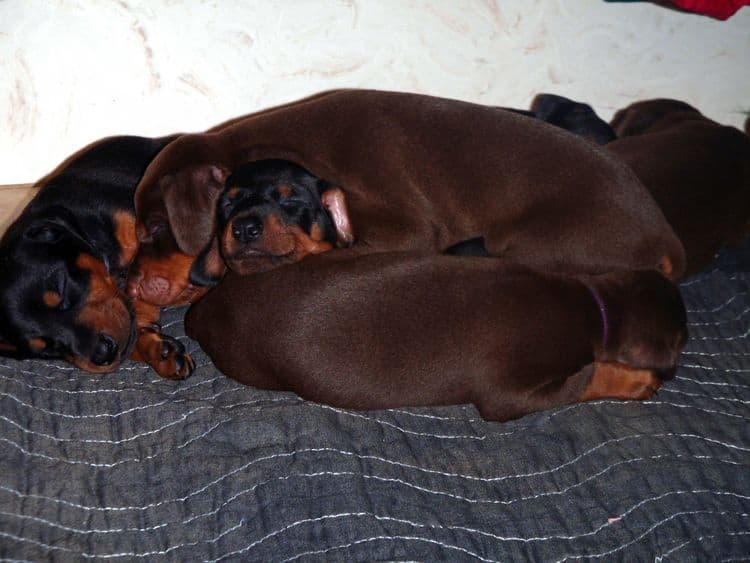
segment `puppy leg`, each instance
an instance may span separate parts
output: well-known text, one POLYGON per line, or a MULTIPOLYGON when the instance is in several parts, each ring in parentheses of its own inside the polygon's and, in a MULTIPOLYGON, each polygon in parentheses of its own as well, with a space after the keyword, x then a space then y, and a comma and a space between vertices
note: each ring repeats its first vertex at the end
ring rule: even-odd
POLYGON ((625 400, 643 400, 651 398, 660 388, 662 381, 652 370, 634 369, 621 364, 595 362, 593 373, 580 397, 580 401, 585 401, 608 398, 613 398, 625 400))
POLYGON ((135 303, 137 328, 137 340, 131 358, 137 361, 142 361, 150 365, 161 377, 178 380, 186 378, 193 372, 195 365, 191 357, 186 353, 183 345, 175 339, 161 333, 161 328, 158 323, 160 308, 137 299, 135 303))
POLYGON ((596 362, 586 366, 571 376, 558 378, 550 377, 545 384, 536 386, 528 392, 515 394, 503 393, 484 395, 476 400, 476 405, 482 417, 487 420, 504 421, 518 418, 527 414, 563 405, 599 399, 613 398, 624 400, 644 400, 653 397, 662 384, 662 380, 652 370, 634 369, 621 364, 596 362))

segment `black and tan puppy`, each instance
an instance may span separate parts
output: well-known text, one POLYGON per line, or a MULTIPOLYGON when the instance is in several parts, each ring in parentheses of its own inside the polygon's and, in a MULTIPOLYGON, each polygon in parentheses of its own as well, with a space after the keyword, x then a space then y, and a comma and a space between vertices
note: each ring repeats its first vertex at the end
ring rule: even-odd
POLYGON ((346 408, 371 409, 474 402, 485 419, 506 420, 553 406, 604 397, 646 399, 674 372, 679 351, 686 341, 686 319, 681 297, 675 286, 655 271, 613 273, 577 279, 543 275, 513 266, 497 259, 386 253, 351 258, 347 249, 310 257, 294 265, 245 278, 229 272, 223 281, 190 309, 186 317, 186 332, 199 342, 222 372, 243 383, 261 388, 293 391, 307 399, 346 408))
POLYGON ((353 248, 359 253, 394 251, 439 252, 461 241, 483 235, 490 253, 533 268, 562 273, 598 273, 615 269, 657 269, 670 276, 679 276, 684 268, 684 251, 662 214, 630 169, 599 147, 542 122, 496 108, 421 95, 367 90, 342 90, 238 120, 218 131, 180 137, 153 161, 135 192, 141 252, 130 282, 131 294, 157 304, 171 303, 188 289, 190 264, 211 245, 218 256, 215 205, 231 172, 248 162, 266 159, 290 160, 342 188, 356 239, 353 248))
MULTIPOLYGON (((342 190, 325 180, 318 178, 302 167, 290 161, 282 160, 263 160, 246 164, 235 170, 227 180, 225 189, 219 198, 216 214, 219 250, 229 268, 244 274, 256 273, 301 260, 304 256, 328 251, 335 247, 348 246, 353 242, 353 233, 349 222, 342 190)), ((223 274, 223 266, 208 268, 198 263, 192 270, 191 281, 197 285, 214 285, 217 274, 223 274)), ((205 253, 197 262, 206 259, 205 253)))
POLYGON ((136 185, 148 162, 174 138, 113 137, 93 144, 80 151, 39 182, 40 190, 0 239, 0 354, 20 359, 29 358, 64 359, 83 370, 100 373, 113 371, 128 357, 147 362, 163 377, 182 378, 190 373, 194 364, 179 342, 161 333, 157 324, 159 308, 142 302, 133 303, 124 292, 128 268, 137 251, 133 197, 136 185))

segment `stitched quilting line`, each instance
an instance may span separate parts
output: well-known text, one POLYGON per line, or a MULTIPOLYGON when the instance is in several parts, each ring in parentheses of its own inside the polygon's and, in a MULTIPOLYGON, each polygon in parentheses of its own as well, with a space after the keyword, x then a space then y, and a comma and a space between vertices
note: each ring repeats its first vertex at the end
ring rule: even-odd
MULTIPOLYGON (((15 384, 37 391, 56 393, 62 393, 68 395, 95 395, 111 393, 123 393, 127 392, 146 393, 150 395, 159 394, 172 396, 183 393, 225 379, 223 376, 216 376, 211 379, 183 384, 168 391, 165 391, 151 388, 147 389, 130 387, 114 388, 78 389, 69 390, 61 388, 49 387, 43 387, 29 383, 20 379, 0 374, 0 379, 15 384)), ((127 382, 127 385, 132 385, 132 382, 127 382)), ((145 383, 141 383, 141 387, 145 386, 145 383)))
POLYGON ((746 518, 750 516, 748 513, 741 513, 730 511, 721 511, 698 510, 694 511, 686 511, 675 513, 651 526, 646 530, 635 538, 614 548, 604 552, 593 554, 585 554, 569 555, 557 560, 556 563, 562 563, 569 560, 588 558, 603 558, 618 552, 637 543, 652 532, 657 528, 679 516, 705 514, 726 516, 724 515, 730 515, 737 516, 741 518, 746 518))
MULTIPOLYGON (((370 517, 378 521, 385 521, 408 525, 412 527, 466 532, 490 538, 502 542, 512 542, 531 543, 558 540, 570 541, 595 535, 615 523, 608 521, 591 531, 575 535, 557 535, 526 538, 515 536, 504 536, 465 526, 448 526, 420 523, 405 519, 379 515, 369 512, 345 512, 298 520, 266 535, 240 549, 230 552, 210 561, 217 562, 232 556, 245 553, 269 539, 304 524, 317 523, 335 519, 346 518, 370 517)), ((74 552, 80 557, 90 559, 135 557, 139 558, 165 555, 182 548, 205 544, 215 544, 230 533, 244 526, 244 518, 213 538, 174 545, 164 550, 157 550, 140 553, 134 552, 123 552, 103 554, 97 554, 82 552, 74 552)), ((747 518, 748 513, 704 510, 706 511, 686 511, 674 513, 653 525, 641 537, 678 516, 695 514, 734 515, 747 518)), ((673 494, 709 492, 715 494, 726 494, 745 499, 750 497, 722 491, 699 490, 697 491, 676 491, 643 500, 623 513, 621 518, 643 505, 673 494)), ((6 533, 0 532, 0 537, 5 537, 42 546, 51 551, 61 550, 70 553, 75 551, 61 546, 51 545, 6 533)), ((572 558, 599 557, 595 555, 569 556, 561 561, 572 558)), ((607 555, 622 549, 624 545, 601 555, 607 555)), ((632 544, 640 538, 637 538, 626 545, 632 544)))
POLYGON ((721 537, 732 537, 750 535, 750 531, 730 531, 716 534, 698 536, 697 538, 691 538, 683 542, 664 553, 655 557, 655 563, 661 563, 666 558, 678 551, 679 551, 689 544, 702 541, 702 540, 721 537))
POLYGON ((728 352, 726 351, 714 352, 696 351, 684 350, 679 353, 682 355, 700 356, 713 357, 750 357, 750 352, 728 352))
MULTIPOLYGON (((692 280, 679 283, 680 288, 689 287, 693 285, 711 280, 716 273, 723 274, 721 268, 716 268, 708 272, 707 272, 692 280)), ((723 278, 719 278, 719 281, 744 281, 745 275, 742 273, 736 273, 734 274, 723 278)))
MULTIPOLYGON (((575 457, 554 467, 539 471, 489 477, 485 477, 437 470, 371 455, 364 455, 349 451, 332 448, 307 448, 263 456, 247 462, 182 497, 164 500, 141 506, 107 507, 96 506, 87 506, 40 495, 28 495, 0 485, 0 489, 23 498, 39 498, 89 511, 109 511, 113 512, 132 511, 143 511, 173 503, 182 503, 254 465, 266 461, 276 461, 309 453, 332 453, 361 460, 375 461, 402 468, 432 475, 493 484, 511 479, 523 479, 550 475, 575 464, 594 452, 606 446, 632 439, 674 438, 698 440, 729 449, 750 453, 750 448, 744 447, 699 435, 687 434, 664 433, 662 434, 639 434, 611 439, 596 445, 575 457)), ((194 521, 194 516, 181 522, 185 524, 194 521)))
POLYGON ((345 544, 341 544, 324 549, 304 552, 282 561, 282 563, 288 563, 304 557, 316 555, 321 555, 342 549, 346 549, 367 543, 385 540, 389 541, 400 540, 423 542, 437 545, 446 549, 460 552, 468 555, 478 560, 490 563, 495 563, 499 560, 484 558, 477 553, 460 546, 445 543, 431 538, 425 538, 417 536, 397 535, 379 535, 361 539, 345 544))
POLYGON ((721 386, 735 388, 750 389, 750 385, 746 385, 723 382, 708 381, 695 379, 683 376, 677 376, 674 378, 683 381, 689 381, 689 382, 704 386, 721 386))
POLYGON ((735 299, 749 295, 750 295, 750 292, 745 291, 736 293, 726 301, 711 309, 686 309, 686 312, 690 314, 712 314, 718 312, 723 309, 735 300, 735 299))
POLYGON ((710 371, 717 371, 725 373, 746 373, 750 372, 750 369, 746 368, 731 368, 712 366, 705 366, 694 364, 679 364, 679 367, 690 369, 698 369, 710 371))
POLYGON ((167 399, 154 403, 133 407, 114 413, 101 413, 81 415, 76 415, 52 411, 26 403, 11 393, 0 392, 0 396, 5 396, 23 406, 35 411, 42 412, 49 415, 69 419, 79 420, 97 418, 118 418, 124 415, 164 406, 185 403, 203 402, 208 403, 189 412, 194 412, 207 409, 219 411, 232 409, 241 406, 245 406, 263 403, 277 403, 286 402, 290 404, 303 403, 302 399, 292 396, 273 398, 258 399, 251 401, 245 401, 223 405, 210 402, 225 394, 231 393, 232 389, 225 389, 210 396, 199 399, 186 398, 178 399, 167 399))
POLYGON ((732 397, 713 396, 706 393, 693 393, 675 389, 663 388, 658 392, 665 393, 675 394, 692 397, 714 401, 722 401, 733 402, 743 404, 750 404, 750 401, 732 397))
POLYGON ((739 322, 750 311, 750 307, 746 308, 735 317, 732 318, 709 322, 687 322, 688 326, 717 326, 734 322, 739 322))
MULTIPOLYGON (((432 524, 423 524, 403 519, 377 515, 365 512, 326 515, 315 518, 302 519, 270 533, 240 549, 227 553, 216 559, 210 561, 214 563, 235 555, 244 553, 266 541, 302 524, 315 523, 336 518, 347 517, 371 517, 379 521, 389 521, 409 525, 414 527, 466 532, 483 536, 502 542, 513 542, 530 543, 557 540, 569 541, 592 536, 618 522, 606 522, 590 532, 574 535, 556 535, 525 538, 517 536, 504 536, 470 527, 449 525, 443 526, 432 524)), ((678 516, 698 513, 726 515, 736 515, 742 517, 748 517, 746 513, 726 511, 687 511, 675 513, 653 525, 652 530, 678 516)), ((625 516, 652 499, 645 499, 622 514, 621 518, 625 516)), ((735 495, 746 499, 750 497, 743 495, 735 495)))

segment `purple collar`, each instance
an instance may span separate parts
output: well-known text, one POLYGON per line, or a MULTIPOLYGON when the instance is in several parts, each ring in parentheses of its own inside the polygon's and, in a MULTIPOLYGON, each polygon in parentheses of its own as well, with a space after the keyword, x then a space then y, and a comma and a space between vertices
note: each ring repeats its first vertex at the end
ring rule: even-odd
POLYGON ((608 318, 605 304, 603 299, 597 290, 587 282, 583 281, 582 282, 589 291, 597 305, 599 310, 602 323, 602 347, 606 348, 608 340, 609 326, 608 318))

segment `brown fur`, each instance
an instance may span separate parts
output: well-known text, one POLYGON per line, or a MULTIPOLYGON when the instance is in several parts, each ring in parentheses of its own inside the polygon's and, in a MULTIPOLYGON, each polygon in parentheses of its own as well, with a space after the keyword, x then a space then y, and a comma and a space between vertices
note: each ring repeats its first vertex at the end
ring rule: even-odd
POLYGON ((542 274, 512 266, 501 260, 397 253, 383 253, 351 258, 349 249, 311 257, 300 263, 245 278, 232 273, 187 312, 186 332, 201 344, 221 371, 243 383, 261 388, 291 390, 310 400, 348 408, 367 409, 474 402, 486 419, 504 420, 553 406, 601 397, 640 399, 650 397, 662 377, 671 377, 686 336, 685 310, 677 287, 654 271, 585 276, 585 281, 542 274), (588 286, 594 288, 605 304, 609 328, 605 346, 600 310, 588 286))
MULTIPOLYGON (((615 268, 658 269, 666 255, 678 277, 684 269, 683 249, 661 213, 630 170, 600 148, 546 124, 496 108, 420 95, 345 89, 237 120, 215 132, 184 136, 167 146, 149 166, 136 192, 136 210, 139 223, 145 225, 157 218, 168 227, 160 230, 160 240, 147 236, 141 240, 142 247, 161 246, 158 256, 166 261, 177 251, 194 258, 215 236, 212 217, 222 178, 239 165, 261 158, 289 159, 343 188, 359 253, 394 250, 440 251, 462 240, 484 235, 489 253, 529 266, 556 272, 603 272, 615 268)), ((181 292, 189 280, 176 268, 167 294, 152 296, 142 290, 141 297, 163 303, 181 292)), ((150 275, 146 268, 138 266, 144 279, 150 275)))
POLYGON ((676 100, 656 99, 635 103, 617 112, 611 123, 620 138, 606 145, 607 149, 631 167, 638 177, 649 190, 683 244, 687 259, 686 275, 700 271, 723 246, 742 243, 750 233, 750 138, 734 127, 723 126, 707 118, 694 108, 676 100))

